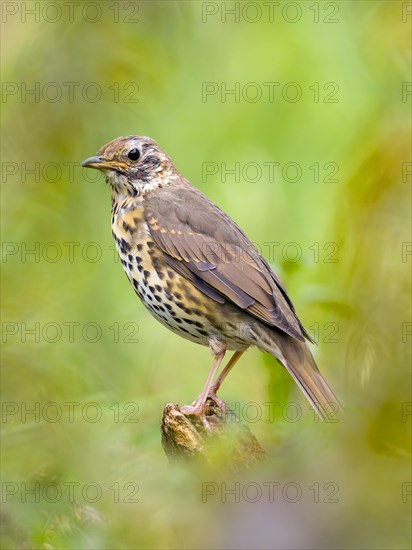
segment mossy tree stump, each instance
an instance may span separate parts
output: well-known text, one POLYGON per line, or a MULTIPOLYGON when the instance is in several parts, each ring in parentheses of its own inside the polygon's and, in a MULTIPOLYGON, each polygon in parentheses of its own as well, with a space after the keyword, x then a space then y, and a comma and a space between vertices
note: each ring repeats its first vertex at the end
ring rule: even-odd
POLYGON ((165 452, 171 462, 182 460, 202 461, 213 469, 217 449, 225 449, 226 463, 230 463, 232 471, 238 471, 251 466, 264 458, 265 452, 249 428, 240 421, 224 402, 217 403, 209 398, 206 403, 206 409, 203 419, 183 413, 178 405, 167 403, 164 408, 161 424, 161 430, 162 444, 165 452))

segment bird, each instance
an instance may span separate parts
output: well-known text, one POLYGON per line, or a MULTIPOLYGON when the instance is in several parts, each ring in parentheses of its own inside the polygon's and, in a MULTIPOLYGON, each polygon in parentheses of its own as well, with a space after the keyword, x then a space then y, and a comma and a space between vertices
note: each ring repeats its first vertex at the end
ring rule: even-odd
POLYGON ((186 339, 209 347, 213 361, 201 393, 192 404, 181 407, 183 413, 200 417, 204 416, 207 398, 223 403, 216 395, 223 381, 245 351, 252 345, 271 355, 288 371, 320 417, 326 420, 340 408, 340 404, 318 369, 308 344, 314 342, 299 320, 295 308, 284 287, 267 262, 236 223, 222 210, 183 177, 170 158, 151 137, 131 135, 114 139, 101 147, 95 156, 89 157, 80 164, 84 167, 101 170, 110 189, 112 232, 123 269, 134 290, 150 313, 167 328, 186 339), (235 352, 217 377, 217 373, 227 351, 235 352))

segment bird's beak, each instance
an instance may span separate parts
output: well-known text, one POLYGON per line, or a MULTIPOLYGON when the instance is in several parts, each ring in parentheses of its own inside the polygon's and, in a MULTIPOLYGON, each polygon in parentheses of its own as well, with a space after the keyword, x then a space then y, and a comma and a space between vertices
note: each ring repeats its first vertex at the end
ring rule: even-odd
POLYGON ((110 161, 101 156, 94 156, 86 159, 81 163, 81 166, 91 168, 102 170, 106 170, 111 169, 118 170, 124 167, 119 162, 115 161, 110 161))
POLYGON ((94 156, 86 159, 81 163, 81 166, 91 168, 100 169, 104 169, 107 165, 107 160, 105 163, 105 160, 100 156, 94 156))

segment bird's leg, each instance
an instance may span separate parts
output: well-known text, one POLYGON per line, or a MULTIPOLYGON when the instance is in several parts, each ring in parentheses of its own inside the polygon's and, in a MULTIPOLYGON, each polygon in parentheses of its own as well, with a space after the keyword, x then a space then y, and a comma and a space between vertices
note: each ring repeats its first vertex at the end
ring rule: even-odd
POLYGON ((224 380, 227 376, 231 370, 240 358, 245 351, 238 351, 233 354, 231 358, 221 373, 216 380, 211 386, 209 390, 208 396, 216 402, 216 404, 223 408, 224 406, 224 402, 218 398, 216 394, 224 380))
POLYGON ((209 394, 210 388, 213 382, 213 379, 224 357, 226 349, 222 344, 216 344, 216 342, 211 342, 209 345, 211 352, 214 356, 213 363, 201 393, 195 401, 189 406, 185 406, 181 407, 181 411, 185 414, 200 416, 204 413, 205 405, 206 400, 209 394))

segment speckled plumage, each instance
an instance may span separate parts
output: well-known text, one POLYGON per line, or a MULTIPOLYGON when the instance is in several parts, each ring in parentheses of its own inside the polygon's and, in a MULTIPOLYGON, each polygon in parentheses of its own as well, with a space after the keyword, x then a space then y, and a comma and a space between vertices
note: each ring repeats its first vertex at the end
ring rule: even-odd
POLYGON ((174 332, 191 341, 209 346, 214 357, 214 363, 205 388, 191 410, 201 414, 206 396, 215 393, 229 370, 243 351, 253 344, 272 354, 287 368, 320 415, 324 417, 338 402, 319 372, 305 341, 311 339, 297 317, 294 307, 284 288, 267 263, 233 220, 182 177, 170 159, 150 137, 130 136, 111 141, 100 149, 97 156, 86 160, 82 165, 102 170, 110 187, 112 199, 112 231, 120 258, 127 277, 145 306, 155 318, 174 332), (227 350, 236 350, 235 356, 211 389, 212 378, 227 350))

